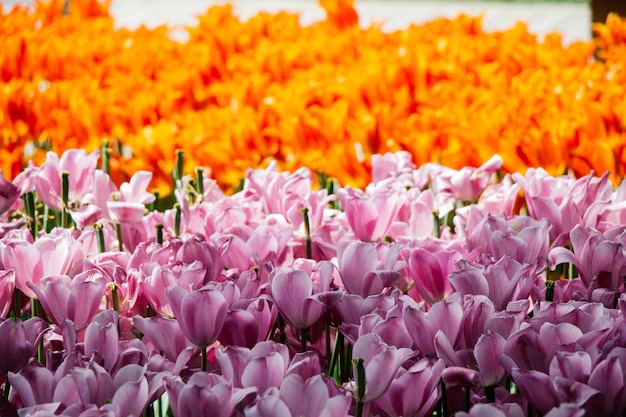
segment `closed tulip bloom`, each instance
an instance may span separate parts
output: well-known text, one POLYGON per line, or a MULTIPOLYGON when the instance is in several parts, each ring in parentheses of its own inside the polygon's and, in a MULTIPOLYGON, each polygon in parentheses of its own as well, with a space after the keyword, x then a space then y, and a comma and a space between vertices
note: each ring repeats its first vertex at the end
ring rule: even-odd
POLYGON ((206 347, 214 343, 221 332, 228 309, 227 301, 220 291, 214 288, 207 287, 189 292, 181 287, 174 286, 166 289, 165 292, 175 317, 186 337, 198 347, 206 347))

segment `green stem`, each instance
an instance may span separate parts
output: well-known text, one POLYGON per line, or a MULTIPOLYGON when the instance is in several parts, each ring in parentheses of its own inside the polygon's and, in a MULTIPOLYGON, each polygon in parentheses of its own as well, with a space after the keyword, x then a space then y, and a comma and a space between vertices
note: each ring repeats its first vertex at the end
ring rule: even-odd
POLYGON ((303 353, 307 351, 307 340, 309 336, 310 330, 310 328, 309 327, 301 329, 301 352, 303 352, 303 353))
POLYGON ((38 230, 38 220, 37 211, 35 203, 34 194, 33 192, 29 192, 23 196, 26 211, 29 217, 29 229, 34 240, 37 238, 38 230))
POLYGON ((156 242, 160 245, 164 244, 163 243, 163 226, 162 224, 158 224, 155 226, 156 230, 156 242))
POLYGON ((174 175, 174 178, 176 182, 176 187, 178 188, 182 188, 183 169, 184 153, 182 150, 177 150, 176 153, 176 163, 174 175))
POLYGON ((306 255, 308 259, 312 259, 312 246, 310 231, 310 224, 308 212, 309 212, 308 208, 301 208, 300 212, 302 213, 303 219, 305 235, 306 255))
POLYGON ((364 362, 363 358, 359 358, 352 361, 356 369, 356 384, 357 388, 356 393, 356 417, 362 417, 363 413, 363 409, 365 393, 366 383, 366 379, 364 367, 364 362))
POLYGON ((439 219, 439 214, 438 210, 433 210, 432 213, 433 217, 434 231, 434 237, 436 238, 440 238, 441 236, 441 227, 442 225, 440 217, 439 219))
POLYGON ((104 253, 106 250, 105 246, 105 242, 103 230, 103 226, 100 224, 95 223, 93 226, 94 229, 96 234, 97 240, 98 249, 100 253, 104 253))
POLYGON ((17 318, 21 319, 22 317, 21 311, 22 309, 22 293, 18 288, 14 289, 13 298, 13 314, 15 318, 17 318))
POLYGON ((204 372, 206 372, 207 366, 207 354, 206 347, 202 346, 201 349, 201 370, 204 372))
POLYGON ((549 302, 552 302, 554 298, 554 293, 555 281, 554 281, 549 280, 545 282, 546 289, 545 300, 549 302))
POLYGON ((4 376, 5 385, 4 386, 4 397, 7 401, 9 399, 10 389, 10 384, 8 378, 8 373, 5 373, 4 376))
POLYGON ((196 191, 198 195, 198 198, 202 201, 204 193, 203 175, 204 171, 202 168, 196 168, 197 181, 196 182, 196 191))
POLYGON ((109 148, 109 144, 108 140, 103 140, 102 143, 101 154, 102 160, 102 164, 101 168, 105 173, 110 174, 110 157, 111 149, 109 148))
POLYGON ((118 223, 120 222, 116 223, 116 233, 118 241, 118 248, 120 252, 124 252, 123 241, 121 223, 118 223))
POLYGON ((69 172, 64 171, 61 173, 62 187, 62 199, 63 205, 61 213, 61 226, 64 228, 68 228, 70 224, 69 214, 68 210, 69 200, 69 172))
POLYGON ((441 398, 440 402, 441 408, 440 408, 442 417, 443 416, 448 416, 447 395, 446 386, 443 380, 443 378, 440 382, 441 390, 441 398))
POLYGON ((118 288, 116 284, 111 284, 115 287, 112 288, 112 298, 113 310, 117 312, 119 312, 119 299, 118 288))
POLYGON ((174 230, 174 234, 176 237, 180 236, 181 216, 181 209, 180 204, 176 203, 174 206, 175 212, 174 230))
POLYGON ((332 353, 331 350, 331 343, 330 326, 328 322, 326 320, 325 325, 325 338, 326 358, 329 361, 332 353))
POLYGON ((486 402, 489 403, 495 403, 495 387, 493 386, 486 386, 488 387, 484 387, 486 398, 486 402))

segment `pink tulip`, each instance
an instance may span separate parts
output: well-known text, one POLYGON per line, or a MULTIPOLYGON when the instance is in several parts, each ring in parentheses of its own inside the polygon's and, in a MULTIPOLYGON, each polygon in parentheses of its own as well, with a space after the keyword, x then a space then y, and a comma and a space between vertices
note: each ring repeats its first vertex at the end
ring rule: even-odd
POLYGON ((454 296, 433 304, 429 311, 425 312, 408 305, 404 307, 402 314, 407 329, 413 340, 415 346, 423 356, 436 357, 435 346, 434 341, 436 335, 440 330, 453 346, 456 342, 460 334, 463 317, 463 307, 454 296))
POLYGON ((258 393, 262 393, 271 387, 279 387, 284 378, 289 366, 289 352, 287 346, 270 342, 260 342, 251 349, 232 346, 216 351, 216 357, 222 371, 222 375, 236 387, 256 388, 258 393))
POLYGON ((223 378, 215 374, 197 373, 192 375, 187 383, 183 382, 180 378, 176 377, 165 378, 165 382, 173 413, 177 417, 195 417, 205 415, 208 411, 212 416, 219 417, 230 417, 233 413, 236 401, 232 386, 223 378))
POLYGON ((588 209, 596 202, 610 200, 612 189, 607 173, 600 178, 594 177, 592 173, 577 180, 564 176, 555 178, 548 175, 544 170, 531 168, 527 172, 525 177, 518 174, 513 174, 513 178, 521 187, 524 191, 526 202, 530 215, 536 219, 547 218, 551 225, 550 236, 553 241, 566 234, 578 224, 582 222, 588 209))
POLYGON ((206 241, 202 235, 197 235, 183 239, 183 243, 176 253, 176 260, 186 265, 199 261, 202 267, 206 272, 200 283, 205 286, 208 282, 218 280, 224 269, 224 262, 218 249, 213 243, 206 241))
POLYGON ((355 294, 365 298, 371 295, 380 294, 384 287, 390 287, 397 283, 400 278, 399 272, 404 266, 404 261, 398 260, 400 245, 373 244, 359 241, 343 241, 338 244, 337 249, 338 264, 343 284, 348 293, 355 294))
POLYGON ((216 289, 208 287, 202 289, 189 292, 183 288, 174 286, 166 289, 165 293, 175 317, 186 337, 195 345, 202 348, 209 346, 215 342, 222 328, 228 308, 227 302, 223 295, 216 289))
POLYGON ((469 412, 470 413, 460 412, 455 414, 456 417, 523 417, 526 415, 521 407, 515 403, 511 403, 507 404, 477 404, 473 405, 469 412))
POLYGON ((528 299, 537 279, 537 268, 533 265, 528 264, 524 265, 507 256, 499 259, 496 263, 485 267, 478 264, 472 264, 462 261, 457 264, 458 271, 450 273, 449 281, 454 289, 462 294, 473 295, 484 295, 489 297, 493 302, 494 307, 499 311, 504 310, 511 301, 528 299))
POLYGON ((400 368, 397 375, 384 395, 379 398, 375 401, 376 406, 382 410, 385 416, 405 416, 424 417, 430 415, 439 398, 438 387, 445 364, 442 360, 438 360, 422 359, 408 369, 400 368))
POLYGON ((531 263, 543 266, 547 262, 549 246, 549 235, 550 225, 547 219, 536 220, 527 216, 516 216, 509 218, 498 216, 487 215, 483 220, 470 234, 468 240, 469 249, 479 248, 483 254, 488 255, 495 261, 505 256, 510 257, 521 263, 531 263))
POLYGON ((118 317, 117 313, 111 310, 105 310, 96 315, 88 326, 85 333, 84 348, 85 357, 92 358, 97 356, 101 358, 103 367, 109 371, 113 368, 118 358, 120 348, 119 344, 118 317))
POLYGON ((327 288, 317 286, 315 293, 311 276, 306 272, 302 270, 292 270, 285 268, 276 270, 270 275, 271 296, 285 321, 294 327, 302 329, 307 328, 314 324, 322 315, 326 310, 333 307, 339 300, 343 293, 339 291, 331 291, 327 288))
POLYGON ((621 347, 604 360, 597 364, 589 377, 589 386, 596 389, 602 393, 602 399, 600 408, 595 409, 600 415, 615 416, 622 415, 626 409, 626 350, 621 347))
POLYGON ((0 270, 0 317, 5 318, 10 311, 11 305, 13 299, 13 295, 15 287, 15 271, 13 270, 6 271, 0 270))
POLYGON ((297 374, 290 374, 285 377, 280 386, 279 391, 279 396, 289 410, 291 416, 316 417, 340 417, 347 416, 348 410, 351 404, 351 398, 341 394, 332 396, 327 385, 320 374, 306 379, 297 374))
POLYGON ((96 270, 88 270, 72 278, 64 275, 50 276, 42 279, 40 288, 29 282, 29 286, 36 295, 43 307, 54 323, 60 326, 66 318, 70 319, 74 324, 77 331, 84 329, 91 322, 101 305, 107 283, 102 274, 96 270))
POLYGON ((233 345, 251 348, 260 342, 266 340, 275 322, 278 310, 267 300, 262 298, 252 300, 244 300, 236 304, 227 315, 222 330, 218 339, 224 345, 233 345))
POLYGON ((3 246, 0 256, 6 270, 15 270, 16 287, 30 298, 37 298, 36 294, 29 285, 39 286, 41 280, 44 276, 65 274, 75 268, 78 261, 83 255, 80 248, 74 239, 62 234, 56 235, 49 234, 38 238, 33 244, 27 241, 11 239, 3 246))
POLYGON ((119 197, 117 200, 109 200, 106 204, 111 219, 117 222, 138 222, 142 220, 146 209, 145 205, 154 201, 156 196, 146 191, 152 178, 152 173, 147 171, 138 171, 131 177, 130 182, 125 182, 120 186, 119 197))
POLYGON ((96 169, 99 157, 99 152, 94 152, 89 154, 84 150, 71 149, 64 152, 60 159, 55 152, 48 152, 46 160, 40 169, 35 179, 35 186, 38 195, 47 206, 54 210, 60 211, 63 207, 61 184, 61 172, 69 172, 69 205, 68 209, 74 207, 79 207, 84 196, 92 190, 92 184, 94 173, 96 169))
POLYGON ((8 211, 20 197, 20 189, 15 185, 11 182, 4 178, 0 169, 0 216, 8 211))
POLYGON ((141 340, 146 344, 149 342, 154 349, 174 364, 181 355, 186 350, 193 347, 182 331, 176 320, 163 317, 151 317, 147 318, 140 316, 133 316, 135 326, 145 337, 141 340))
POLYGON ((0 322, 0 372, 6 374, 9 372, 16 372, 26 366, 29 360, 36 355, 39 342, 44 332, 47 328, 46 323, 41 319, 36 317, 22 322, 20 319, 12 318, 0 322))
POLYGON ((420 296, 424 300, 429 304, 433 304, 444 299, 453 292, 448 277, 456 269, 454 264, 462 258, 462 254, 458 251, 454 249, 449 249, 439 248, 434 251, 424 248, 416 248, 411 250, 408 256, 408 272, 410 277, 414 282, 416 291, 420 296))
POLYGON ((372 174, 372 181, 375 183, 391 178, 395 180, 399 177, 410 176, 416 168, 412 161, 412 157, 410 153, 405 151, 399 151, 394 153, 387 153, 383 155, 376 154, 371 156, 372 174))
POLYGON ((365 371, 365 378, 367 382, 363 402, 368 402, 373 401, 385 394, 388 389, 396 377, 401 365, 413 355, 412 350, 404 348, 398 349, 392 346, 387 346, 378 335, 372 333, 361 336, 355 343, 353 349, 353 359, 362 358, 365 371))
POLYGON ((400 202, 398 193, 392 190, 383 188, 379 188, 373 191, 371 195, 367 195, 360 190, 348 187, 338 190, 338 195, 342 205, 348 223, 357 240, 366 241, 378 241, 387 235, 394 220, 400 208, 400 202))
POLYGON ((26 407, 32 407, 40 404, 51 403, 53 396, 55 387, 57 382, 51 370, 37 364, 30 364, 19 371, 17 374, 9 372, 8 378, 13 390, 18 393, 21 403, 26 407))
POLYGON ((558 265, 564 263, 573 263, 576 267, 580 277, 590 290, 590 293, 597 288, 614 289, 624 289, 623 277, 626 272, 626 263, 625 259, 626 249, 626 229, 622 228, 614 229, 601 233, 588 226, 578 225, 569 233, 573 249, 573 253, 567 249, 560 247, 553 248, 550 252, 549 257, 550 264, 553 270, 558 265))

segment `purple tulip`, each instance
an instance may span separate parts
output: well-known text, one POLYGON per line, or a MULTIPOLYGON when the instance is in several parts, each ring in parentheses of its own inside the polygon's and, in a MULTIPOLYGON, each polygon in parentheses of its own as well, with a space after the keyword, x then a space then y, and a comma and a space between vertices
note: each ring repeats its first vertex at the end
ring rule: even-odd
POLYGON ((46 312, 55 324, 62 325, 64 319, 70 319, 74 324, 77 331, 84 329, 90 322, 97 312, 102 302, 107 283, 100 270, 94 269, 83 272, 73 278, 63 275, 46 277, 42 279, 40 287, 28 282, 28 285, 37 296, 46 312))
POLYGON ((11 182, 4 178, 0 169, 0 216, 9 210, 13 205, 20 197, 20 189, 11 182))
POLYGON ((13 318, 7 319, 0 322, 0 372, 5 374, 9 372, 17 372, 28 364, 29 359, 36 355, 38 344, 44 332, 48 327, 42 319, 35 317, 23 322, 19 319, 13 318))
POLYGON ((209 414, 216 417, 230 417, 234 411, 235 403, 232 386, 223 378, 214 374, 200 373, 193 374, 187 383, 183 382, 180 378, 176 377, 165 378, 166 387, 173 413, 177 417, 195 417, 209 414))
POLYGON ((84 150, 71 149, 64 152, 60 159, 56 153, 48 151, 46 160, 39 171, 35 179, 35 186, 38 195, 47 206, 54 210, 60 211, 63 207, 61 184, 61 172, 69 172, 69 198, 70 206, 79 206, 83 197, 92 190, 92 183, 95 170, 97 166, 99 155, 97 151, 89 154, 84 150))
POLYGON ((289 365, 289 353, 286 346, 272 342, 261 342, 250 350, 245 348, 230 346, 215 353, 224 377, 231 381, 234 387, 256 388, 258 393, 262 393, 272 387, 279 387, 284 378, 289 365))
POLYGON ((488 215, 471 232, 468 239, 468 245, 469 249, 479 248, 483 254, 489 255, 494 261, 508 255, 520 263, 545 265, 548 257, 550 224, 547 219, 536 220, 527 216, 514 216, 506 219, 503 215, 497 216, 488 215))
POLYGON ((398 260, 400 245, 394 245, 374 244, 358 241, 341 241, 337 247, 337 258, 343 284, 348 293, 355 294, 365 298, 371 295, 381 294, 383 287, 393 286, 400 280, 399 270, 405 265, 403 261, 398 260))
POLYGON ((303 329, 311 326, 317 321, 328 308, 332 308, 339 300, 343 293, 339 291, 329 291, 327 287, 321 287, 317 285, 316 291, 314 292, 313 280, 309 274, 303 270, 294 270, 283 268, 274 271, 270 276, 271 294, 276 306, 287 323, 297 328, 303 329))
POLYGON ((15 287, 15 270, 4 271, 0 270, 0 317, 5 318, 9 312, 11 307, 12 300, 15 287))
POLYGON ((408 369, 401 368, 388 389, 382 396, 375 401, 376 406, 382 410, 384 416, 405 416, 422 417, 430 415, 435 405, 439 398, 438 387, 445 364, 442 360, 422 359, 408 369))
POLYGON ((551 250, 549 256, 551 268, 563 263, 573 263, 576 267, 580 277, 590 290, 590 292, 597 288, 614 289, 624 289, 623 277, 626 273, 626 229, 622 227, 601 233, 585 225, 578 225, 569 233, 573 248, 573 253, 563 247, 557 247, 551 250))
POLYGON ((387 390, 396 376, 400 366, 414 354, 410 349, 403 348, 399 349, 392 346, 387 346, 377 334, 370 333, 362 336, 355 343, 353 349, 353 358, 362 358, 364 367, 367 384, 365 388, 365 395, 362 400, 365 402, 373 401, 382 396, 387 390))
POLYGON ((279 392, 279 396, 290 412, 291 416, 316 417, 320 416, 331 417, 342 417, 347 416, 348 410, 351 404, 351 398, 340 394, 332 396, 327 385, 320 374, 307 379, 306 380, 297 374, 291 374, 286 376, 280 385, 279 392))
POLYGON ((262 298, 258 298, 254 300, 245 300, 236 304, 227 315, 221 332, 218 338, 223 345, 233 345, 251 348, 260 342, 266 340, 274 324, 278 310, 267 300, 262 298))
POLYGON ((175 317, 186 337, 198 347, 204 348, 214 343, 222 329, 228 308, 227 302, 223 295, 215 288, 207 287, 189 292, 183 288, 174 286, 166 289, 165 293, 175 317))
POLYGON ((30 298, 37 298, 36 293, 29 287, 29 283, 35 286, 39 286, 41 280, 44 276, 65 274, 75 267, 79 259, 84 256, 77 242, 66 234, 49 234, 40 237, 33 243, 24 240, 10 239, 1 248, 0 257, 5 270, 15 270, 16 287, 30 298))
POLYGON ((338 191, 338 195, 342 205, 348 223, 356 239, 364 241, 377 241, 385 237, 389 231, 392 223, 397 215, 400 208, 400 203, 399 194, 392 190, 381 187, 374 190, 371 195, 367 195, 362 191, 348 186, 338 191))
POLYGON ((26 407, 32 407, 40 404, 51 403, 53 398, 55 387, 57 383, 53 373, 48 369, 38 364, 32 363, 21 370, 16 374, 9 371, 8 378, 13 390, 18 394, 21 402, 26 407))
POLYGON ((415 248, 410 251, 409 256, 408 268, 409 274, 415 284, 415 289, 422 299, 428 303, 433 304, 444 299, 453 292, 451 285, 448 278, 451 273, 456 270, 455 263, 462 259, 462 254, 458 251, 453 249, 447 250, 442 248, 434 252, 425 248, 415 248))
POLYGON ((118 358, 120 347, 119 348, 118 316, 116 312, 111 310, 105 310, 96 315, 88 326, 85 333, 84 348, 84 353, 86 357, 91 358, 97 355, 102 359, 102 365, 109 371, 113 368, 118 358))

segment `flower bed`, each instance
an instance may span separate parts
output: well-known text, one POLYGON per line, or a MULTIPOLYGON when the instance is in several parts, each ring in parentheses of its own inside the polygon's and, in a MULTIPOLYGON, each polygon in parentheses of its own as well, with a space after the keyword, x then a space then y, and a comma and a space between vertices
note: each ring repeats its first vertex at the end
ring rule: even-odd
POLYGON ((211 167, 213 176, 223 188, 235 189, 247 168, 264 166, 275 159, 281 169, 292 170, 304 166, 338 179, 342 183, 363 188, 369 181, 369 155, 406 149, 417 163, 438 162, 450 167, 479 166, 495 153, 502 155, 506 172, 524 171, 527 166, 542 167, 555 176, 570 169, 575 175, 611 171, 615 181, 624 173, 626 108, 624 102, 624 22, 612 15, 606 25, 597 26, 604 62, 593 59, 596 43, 578 42, 564 47, 557 33, 540 40, 521 23, 509 30, 489 33, 482 30, 480 18, 464 16, 438 20, 386 34, 377 27, 360 28, 351 1, 324 1, 328 19, 311 26, 301 27, 295 14, 261 14, 240 22, 229 6, 211 8, 194 26, 185 29, 187 40, 173 41, 170 27, 117 29, 105 3, 94 0, 73 2, 63 15, 64 0, 55 0, 30 10, 19 7, 0 13, 3 50, 0 60, 0 167, 7 178, 14 178, 25 163, 24 153, 41 164, 49 148, 60 153, 69 148, 98 149, 106 139, 111 153, 112 175, 118 185, 140 169, 154 171, 154 184, 163 194, 171 191, 172 156, 176 150, 186 151, 186 171, 195 166, 211 167))
POLYGON ((153 211, 154 195, 146 191, 153 173, 140 170, 118 188, 100 165, 99 154, 70 149, 60 157, 51 152, 41 166, 31 165, 12 182, 2 178, 0 185, 0 315, 0 370, 4 384, 3 415, 47 416, 232 415, 261 416, 397 416, 486 415, 501 416, 622 415, 626 409, 626 338, 624 280, 626 273, 626 185, 613 189, 608 176, 552 176, 540 168, 501 176, 502 159, 494 156, 478 168, 451 169, 434 163, 415 167, 408 152, 372 156, 372 182, 363 190, 348 186, 314 190, 311 172, 304 168, 291 173, 270 167, 247 171, 242 191, 226 196, 201 169, 196 177, 177 177, 176 204, 163 212, 153 211))

